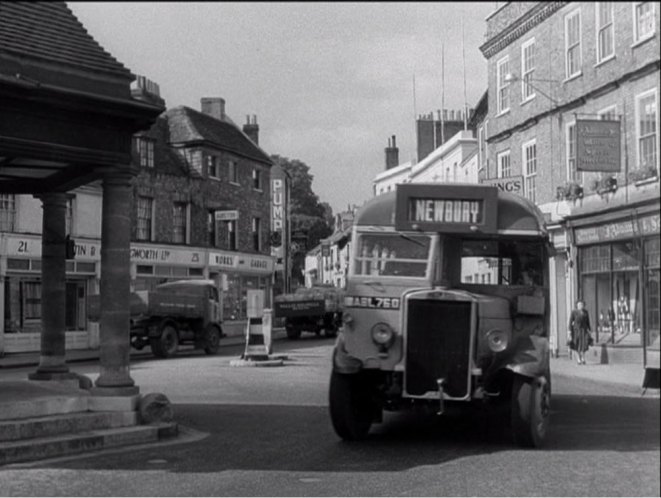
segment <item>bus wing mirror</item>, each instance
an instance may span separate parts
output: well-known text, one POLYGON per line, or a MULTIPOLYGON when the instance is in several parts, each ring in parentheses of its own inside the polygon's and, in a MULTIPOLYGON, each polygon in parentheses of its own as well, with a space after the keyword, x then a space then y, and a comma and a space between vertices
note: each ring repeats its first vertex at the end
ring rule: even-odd
POLYGON ((545 311, 545 301, 544 297, 521 295, 517 297, 517 313, 527 315, 544 315, 545 311))

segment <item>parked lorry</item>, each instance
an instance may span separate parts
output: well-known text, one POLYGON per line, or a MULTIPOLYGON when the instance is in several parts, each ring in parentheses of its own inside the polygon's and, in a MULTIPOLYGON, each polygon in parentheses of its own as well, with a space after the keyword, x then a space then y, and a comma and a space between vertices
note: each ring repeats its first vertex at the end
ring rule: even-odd
POLYGON ((309 288, 299 288, 294 293, 284 294, 274 297, 274 318, 284 318, 284 323, 288 339, 298 339, 303 331, 313 332, 318 335, 323 331, 326 337, 335 337, 341 324, 343 294, 343 290, 330 285, 319 285, 309 288))
MULTIPOLYGON (((216 354, 222 335, 222 308, 218 290, 213 280, 179 280, 158 285, 154 290, 132 292, 130 299, 130 340, 133 347, 139 350, 149 344, 155 356, 165 358, 176 354, 179 344, 191 343, 197 348, 202 348, 208 354, 216 354)), ((100 320, 100 295, 90 296, 89 305, 89 318, 93 321, 100 320)))

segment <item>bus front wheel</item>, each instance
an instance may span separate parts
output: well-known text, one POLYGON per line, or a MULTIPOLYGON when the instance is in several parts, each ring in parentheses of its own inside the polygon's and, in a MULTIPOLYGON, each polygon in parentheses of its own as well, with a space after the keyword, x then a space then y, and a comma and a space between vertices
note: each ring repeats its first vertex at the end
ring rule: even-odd
POLYGON ((331 375, 329 395, 329 404, 331 420, 335 431, 342 439, 350 441, 361 440, 367 437, 370 428, 373 420, 376 408, 369 385, 363 374, 343 374, 333 371, 331 375))
POLYGON ((511 406, 511 426, 514 442, 519 446, 536 448, 542 446, 548 429, 550 409, 550 386, 546 378, 542 376, 532 379, 517 375, 513 379, 511 406))

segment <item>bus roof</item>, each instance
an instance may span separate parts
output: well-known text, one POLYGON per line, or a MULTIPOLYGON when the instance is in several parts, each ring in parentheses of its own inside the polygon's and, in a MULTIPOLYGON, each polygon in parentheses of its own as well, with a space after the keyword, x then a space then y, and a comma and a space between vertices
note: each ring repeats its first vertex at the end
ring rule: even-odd
MULTIPOLYGON (((542 213, 534 203, 523 197, 498 190, 497 195, 498 212, 497 221, 497 229, 499 234, 542 235, 548 235, 542 213)), ((358 212, 355 219, 354 226, 395 226, 396 203, 397 195, 396 190, 380 195, 368 201, 358 212)), ((476 188, 474 184, 442 184, 451 188, 463 187, 476 188)), ((414 184, 407 184, 409 189, 414 184)))

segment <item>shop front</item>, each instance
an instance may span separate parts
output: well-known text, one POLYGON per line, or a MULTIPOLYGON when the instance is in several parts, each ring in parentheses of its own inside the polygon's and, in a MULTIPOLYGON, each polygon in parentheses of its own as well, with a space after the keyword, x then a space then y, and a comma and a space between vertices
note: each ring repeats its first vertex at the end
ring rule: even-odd
MULTIPOLYGON (((40 235, 7 234, 3 236, 0 267, 0 280, 3 294, 0 304, 2 310, 3 320, 0 326, 0 353, 14 353, 39 351, 42 313, 41 253, 42 245, 40 235)), ((98 346, 98 328, 89 323, 86 316, 88 295, 98 293, 99 287, 100 241, 94 240, 76 239, 74 249, 75 259, 66 261, 66 281, 65 285, 66 301, 66 349, 85 349, 98 346)))
POLYGON ((572 221, 574 244, 577 250, 578 262, 578 297, 584 299, 591 318, 596 342, 607 344, 621 344, 644 347, 647 353, 647 362, 656 362, 658 369, 659 353, 659 233, 660 221, 658 202, 652 205, 624 210, 619 212, 572 221))
POLYGON ((132 291, 153 290, 158 284, 176 280, 205 278, 207 275, 205 271, 206 259, 206 250, 193 248, 179 248, 171 246, 148 244, 132 244, 130 250, 132 285, 132 291))
POLYGON ((263 289, 265 296, 265 307, 270 307, 272 296, 274 265, 275 259, 270 256, 222 251, 210 251, 208 255, 208 264, 209 278, 216 280, 221 291, 223 306, 223 321, 235 321, 247 319, 247 290, 263 289))

